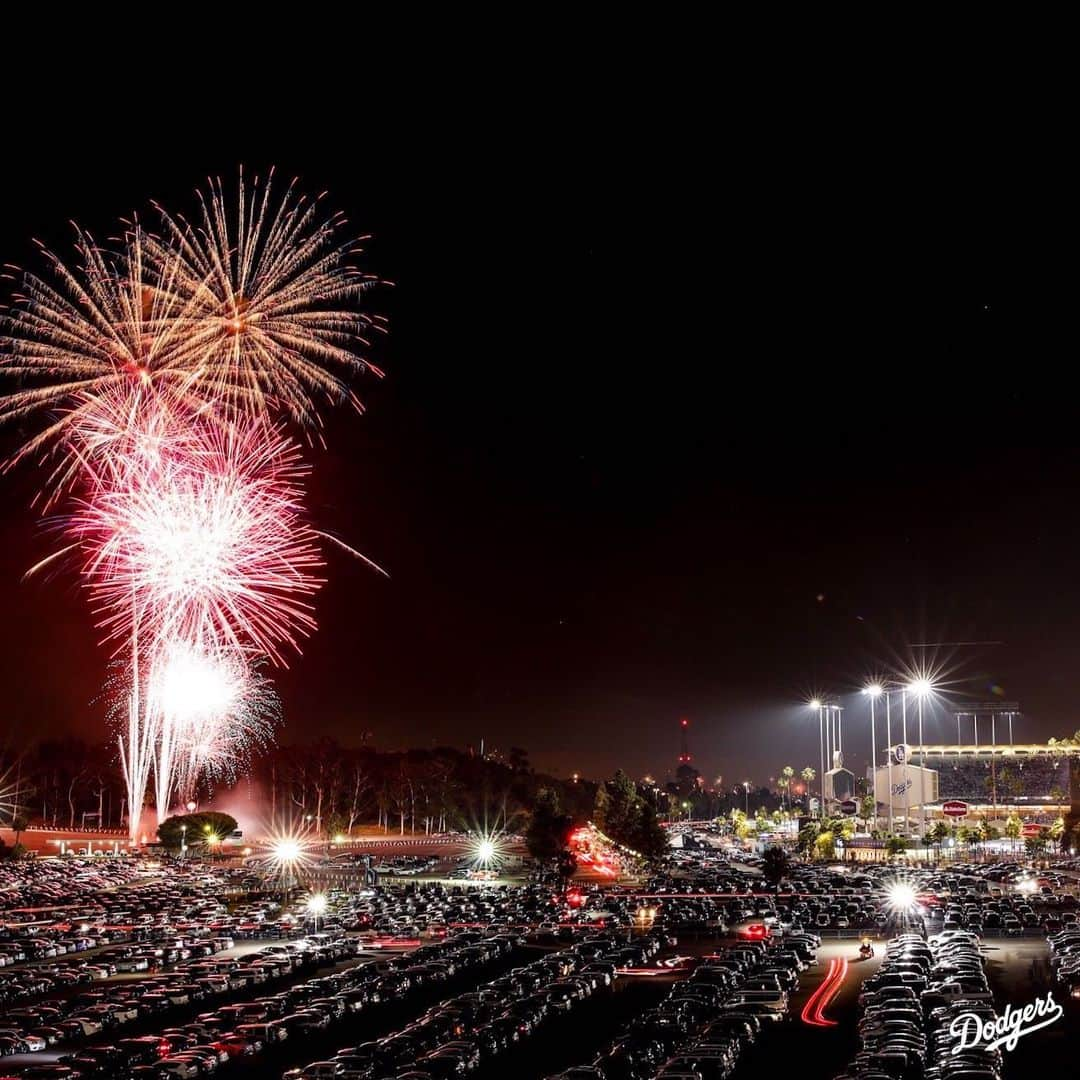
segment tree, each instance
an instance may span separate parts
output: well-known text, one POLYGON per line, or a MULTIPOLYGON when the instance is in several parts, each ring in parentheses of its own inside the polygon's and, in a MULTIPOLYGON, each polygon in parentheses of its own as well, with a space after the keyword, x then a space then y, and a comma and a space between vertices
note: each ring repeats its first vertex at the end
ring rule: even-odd
POLYGON ((571 817, 561 812, 558 796, 553 789, 545 787, 538 792, 530 821, 525 833, 526 846, 531 855, 541 862, 550 863, 569 851, 569 836, 573 826, 571 817))
POLYGON ((862 797, 859 804, 859 814, 863 821, 865 829, 867 827, 871 818, 875 817, 877 808, 876 801, 873 795, 867 794, 862 797))
POLYGON ((810 795, 811 785, 816 776, 815 770, 812 767, 808 766, 802 769, 800 775, 806 786, 807 807, 809 810, 810 804, 810 795))
POLYGON ((732 826, 735 836, 739 839, 745 839, 752 831, 744 811, 740 809, 734 809, 731 813, 732 826))
POLYGON ((14 848, 18 849, 20 845, 20 834, 27 829, 29 825, 29 818, 23 813, 18 811, 13 814, 10 824, 10 828, 14 831, 14 848))
POLYGON ((639 800, 637 810, 637 822, 630 838, 631 842, 628 846, 639 853, 646 860, 652 862, 658 861, 669 853, 670 847, 667 834, 661 825, 654 810, 643 800, 639 800))
POLYGON ((835 838, 834 833, 829 828, 820 832, 817 836, 814 842, 814 851, 815 857, 826 860, 834 858, 835 854, 835 838))
POLYGON ((766 880, 775 886, 790 873, 791 861, 787 853, 781 846, 771 846, 764 852, 762 864, 762 871, 766 880))
POLYGON ((813 849, 821 829, 820 823, 816 821, 811 821, 804 825, 799 831, 797 841, 797 847, 800 853, 806 854, 813 849))
POLYGON ((1026 853, 1029 857, 1036 858, 1045 854, 1048 843, 1050 830, 1047 828, 1041 828, 1037 836, 1029 836, 1025 838, 1024 843, 1026 853))
POLYGON ((619 769, 615 773, 611 782, 607 785, 609 800, 605 815, 606 827, 603 831, 618 842, 624 842, 622 838, 630 832, 637 817, 636 806, 638 799, 636 787, 633 781, 623 770, 619 769))
POLYGON ((790 808, 790 789, 795 771, 791 765, 786 765, 782 768, 780 777, 778 781, 778 786, 786 800, 786 805, 790 808))
POLYGON ((948 839, 952 831, 950 826, 946 821, 942 820, 935 823, 928 831, 926 835, 926 840, 940 850, 941 845, 948 839))
POLYGON ((1004 827, 1005 836, 1011 840, 1015 849, 1017 840, 1022 836, 1023 823, 1019 816, 1014 812, 1007 817, 1004 827))
POLYGON ((185 844, 189 848, 201 846, 212 847, 232 834, 237 829, 237 820, 231 816, 220 812, 208 811, 186 815, 175 815, 166 819, 157 829, 159 840, 166 849, 179 851, 185 844))
POLYGON ((606 829, 610 799, 608 795, 606 783, 601 780, 598 785, 593 811, 593 821, 597 828, 602 831, 606 829))
POLYGON ((889 857, 896 856, 902 854, 907 850, 908 844, 906 839, 902 836, 894 835, 889 835, 884 842, 884 850, 889 857))

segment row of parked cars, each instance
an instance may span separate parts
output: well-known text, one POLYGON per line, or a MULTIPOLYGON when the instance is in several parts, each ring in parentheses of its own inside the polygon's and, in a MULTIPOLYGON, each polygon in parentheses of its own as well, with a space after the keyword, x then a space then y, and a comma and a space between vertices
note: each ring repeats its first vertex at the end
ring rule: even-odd
MULTIPOLYGON (((4 1015, 8 1026, 4 1047, 8 1053, 27 1053, 53 1046, 74 1048, 60 1060, 79 1075, 110 1075, 132 1063, 132 1052, 137 1051, 136 1058, 149 1052, 149 1044, 141 1041, 137 1047, 130 1039, 118 1039, 124 1029, 136 1025, 147 1026, 154 1018, 197 1007, 199 1003, 251 991, 274 979, 283 978, 303 965, 333 962, 355 946, 355 941, 314 941, 298 944, 295 952, 272 946, 241 958, 197 957, 178 965, 174 972, 122 982, 110 983, 96 989, 12 1010, 4 1015)), ((171 1052, 189 1040, 184 1034, 172 1029, 158 1034, 154 1046, 171 1052)), ((227 1005, 222 1015, 234 1023, 241 1010, 227 1005)))
MULTIPOLYGON (((610 933, 581 930, 575 944, 542 956, 471 991, 439 1002, 408 1026, 384 1038, 341 1050, 332 1058, 286 1072, 283 1080, 439 1080, 466 1076, 519 1048, 526 1040, 547 1028, 553 1019, 569 1016, 582 1002, 612 986, 621 965, 646 963, 661 947, 656 936, 630 944, 610 933)), ((411 958, 425 960, 425 951, 436 947, 426 945, 413 954, 411 958)))
POLYGON ((974 1013, 984 1019, 996 1019, 978 938, 964 931, 944 931, 928 940, 918 933, 901 933, 888 942, 884 959, 878 971, 863 981, 859 999, 861 1014, 858 1027, 861 1048, 840 1080, 902 1080, 909 1077, 921 1077, 925 1080, 1000 1080, 1001 1052, 976 1045, 961 1047, 959 1030, 952 1023, 961 1013, 974 1013))
POLYGON ((1047 940, 1050 957, 1050 963, 1056 983, 1064 988, 1072 999, 1080 998, 1080 926, 1075 924, 1049 935, 1047 940))
POLYGON ((548 1080, 707 1080, 726 1080, 760 1037, 788 1017, 789 996, 798 989, 800 974, 816 964, 820 938, 809 931, 762 940, 743 941, 705 956, 688 979, 676 983, 659 1006, 637 1016, 593 1062, 567 1069, 548 1080))
MULTIPOLYGON (((478 932, 464 932, 440 942, 434 942, 411 954, 386 955, 378 958, 366 954, 358 963, 263 996, 216 1008, 200 1014, 191 1022, 162 1030, 160 1037, 171 1041, 169 1056, 136 1064, 129 1059, 118 1067, 113 1060, 102 1062, 94 1072, 81 1054, 64 1063, 78 1070, 80 1076, 178 1077, 185 1080, 212 1074, 235 1059, 250 1059, 290 1039, 321 1036, 361 1011, 388 1002, 400 1002, 424 986, 437 985, 470 968, 480 968, 509 953, 519 942, 511 934, 488 936, 478 932)), ((358 950, 358 938, 323 935, 266 947, 250 955, 259 959, 252 964, 303 964, 310 949, 328 949, 311 962, 335 962, 358 950)), ((255 1066, 261 1071, 272 1067, 265 1063, 255 1066)), ((279 970, 284 976, 292 967, 279 970)))

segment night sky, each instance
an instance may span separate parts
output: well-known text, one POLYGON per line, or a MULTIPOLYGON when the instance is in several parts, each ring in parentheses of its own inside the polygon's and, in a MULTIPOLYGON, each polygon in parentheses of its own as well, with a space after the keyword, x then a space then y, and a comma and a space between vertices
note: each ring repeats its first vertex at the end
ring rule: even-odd
MULTIPOLYGON (((814 691, 849 692, 870 672, 922 658, 946 665, 953 702, 1007 696, 1028 714, 1017 734, 1042 738, 1080 728, 1074 674, 1080 649, 1080 453, 1075 447, 1073 295, 1066 302, 1055 188, 1031 155, 1023 171, 1004 166, 1026 148, 960 125, 947 138, 805 125, 712 128, 691 117, 534 99, 505 115, 447 98, 386 126, 312 99, 283 124, 270 117, 207 136, 205 116, 175 117, 164 137, 74 133, 39 143, 27 132, 4 177, 0 262, 35 265, 30 236, 67 251, 69 218, 106 237, 118 217, 157 200, 184 211, 205 174, 276 168, 345 210, 357 232, 373 233, 365 266, 396 283, 369 296, 392 325, 372 354, 388 377, 357 382, 368 413, 331 415, 327 450, 311 453, 313 517, 388 569, 390 581, 331 551, 330 584, 318 598, 319 631, 278 681, 287 720, 282 739, 370 734, 378 747, 478 743, 526 746, 539 767, 593 774, 619 767, 662 775, 676 762, 679 716, 691 717, 694 760, 711 777, 768 779, 784 764, 817 764, 816 724, 797 705, 814 691), (1001 642, 925 653, 910 646, 935 641, 1001 642)), ((104 732, 99 693, 107 660, 73 576, 21 583, 21 574, 53 544, 28 507, 36 476, 22 468, 2 478, 0 677, 9 742, 65 731, 104 732)))

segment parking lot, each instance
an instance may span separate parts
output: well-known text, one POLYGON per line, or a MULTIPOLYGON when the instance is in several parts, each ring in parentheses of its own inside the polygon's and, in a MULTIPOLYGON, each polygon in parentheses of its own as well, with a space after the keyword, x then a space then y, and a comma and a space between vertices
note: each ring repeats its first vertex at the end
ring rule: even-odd
POLYGON ((333 891, 316 898, 301 889, 284 906, 249 867, 120 858, 42 860, 5 866, 0 884, 1 1075, 114 1077, 279 1076, 430 1080, 453 1076, 634 1080, 769 1075, 792 1066, 804 1077, 954 1076, 947 1022, 970 996, 979 1011, 1018 1007, 1052 990, 1067 1010, 1064 1020, 1025 1037, 1014 1056, 1002 1050, 968 1062, 972 1080, 1017 1075, 1019 1062, 1067 1069, 1070 1021, 1078 1019, 1069 960, 1052 962, 1046 934, 1065 934, 1059 956, 1080 952, 1075 881, 1013 863, 914 870, 797 866, 780 886, 768 886, 750 859, 710 849, 635 884, 578 882, 565 891, 550 879, 515 885, 444 878, 333 891), (864 937, 875 955, 859 956, 864 937))

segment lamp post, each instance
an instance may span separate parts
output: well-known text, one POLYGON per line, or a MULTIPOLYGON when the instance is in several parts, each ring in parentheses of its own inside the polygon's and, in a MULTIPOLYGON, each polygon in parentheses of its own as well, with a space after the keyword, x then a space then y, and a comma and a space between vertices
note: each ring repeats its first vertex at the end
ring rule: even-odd
POLYGON ((748 819, 748 800, 749 792, 751 789, 751 782, 747 780, 742 784, 745 795, 745 812, 748 819))
MULTIPOLYGON (((824 740, 824 711, 822 702, 815 698, 808 703, 810 708, 817 711, 819 720, 819 747, 821 771, 819 775, 819 786, 821 794, 821 799, 819 805, 819 816, 823 818, 824 804, 824 797, 823 790, 825 757, 824 740)), ((808 784, 808 798, 810 797, 808 784)))
POLYGON ((923 704, 925 699, 933 693, 933 687, 930 681, 924 677, 920 677, 909 683, 906 690, 910 690, 915 697, 917 704, 918 730, 920 750, 920 789, 919 796, 920 818, 920 836, 925 844, 925 826, 926 822, 925 801, 925 755, 923 733, 923 704))
POLYGON ((327 905, 327 900, 325 894, 319 893, 309 897, 306 906, 307 912, 314 918, 314 923, 315 933, 318 933, 318 921, 320 916, 325 912, 327 905))
POLYGON ((186 835, 187 827, 185 823, 180 826, 182 835, 181 846, 181 858, 185 858, 187 849, 186 840, 186 835))
POLYGON ((889 831, 891 836, 894 832, 893 789, 893 775, 892 771, 893 759, 893 754, 891 738, 891 696, 886 693, 885 698, 886 705, 887 743, 887 779, 888 783, 889 831))
POLYGON ((863 693, 869 698, 870 708, 871 743, 871 791, 874 801, 873 829, 877 827, 876 771, 876 735, 875 702, 884 693, 883 688, 880 684, 875 682, 865 687, 863 693))

